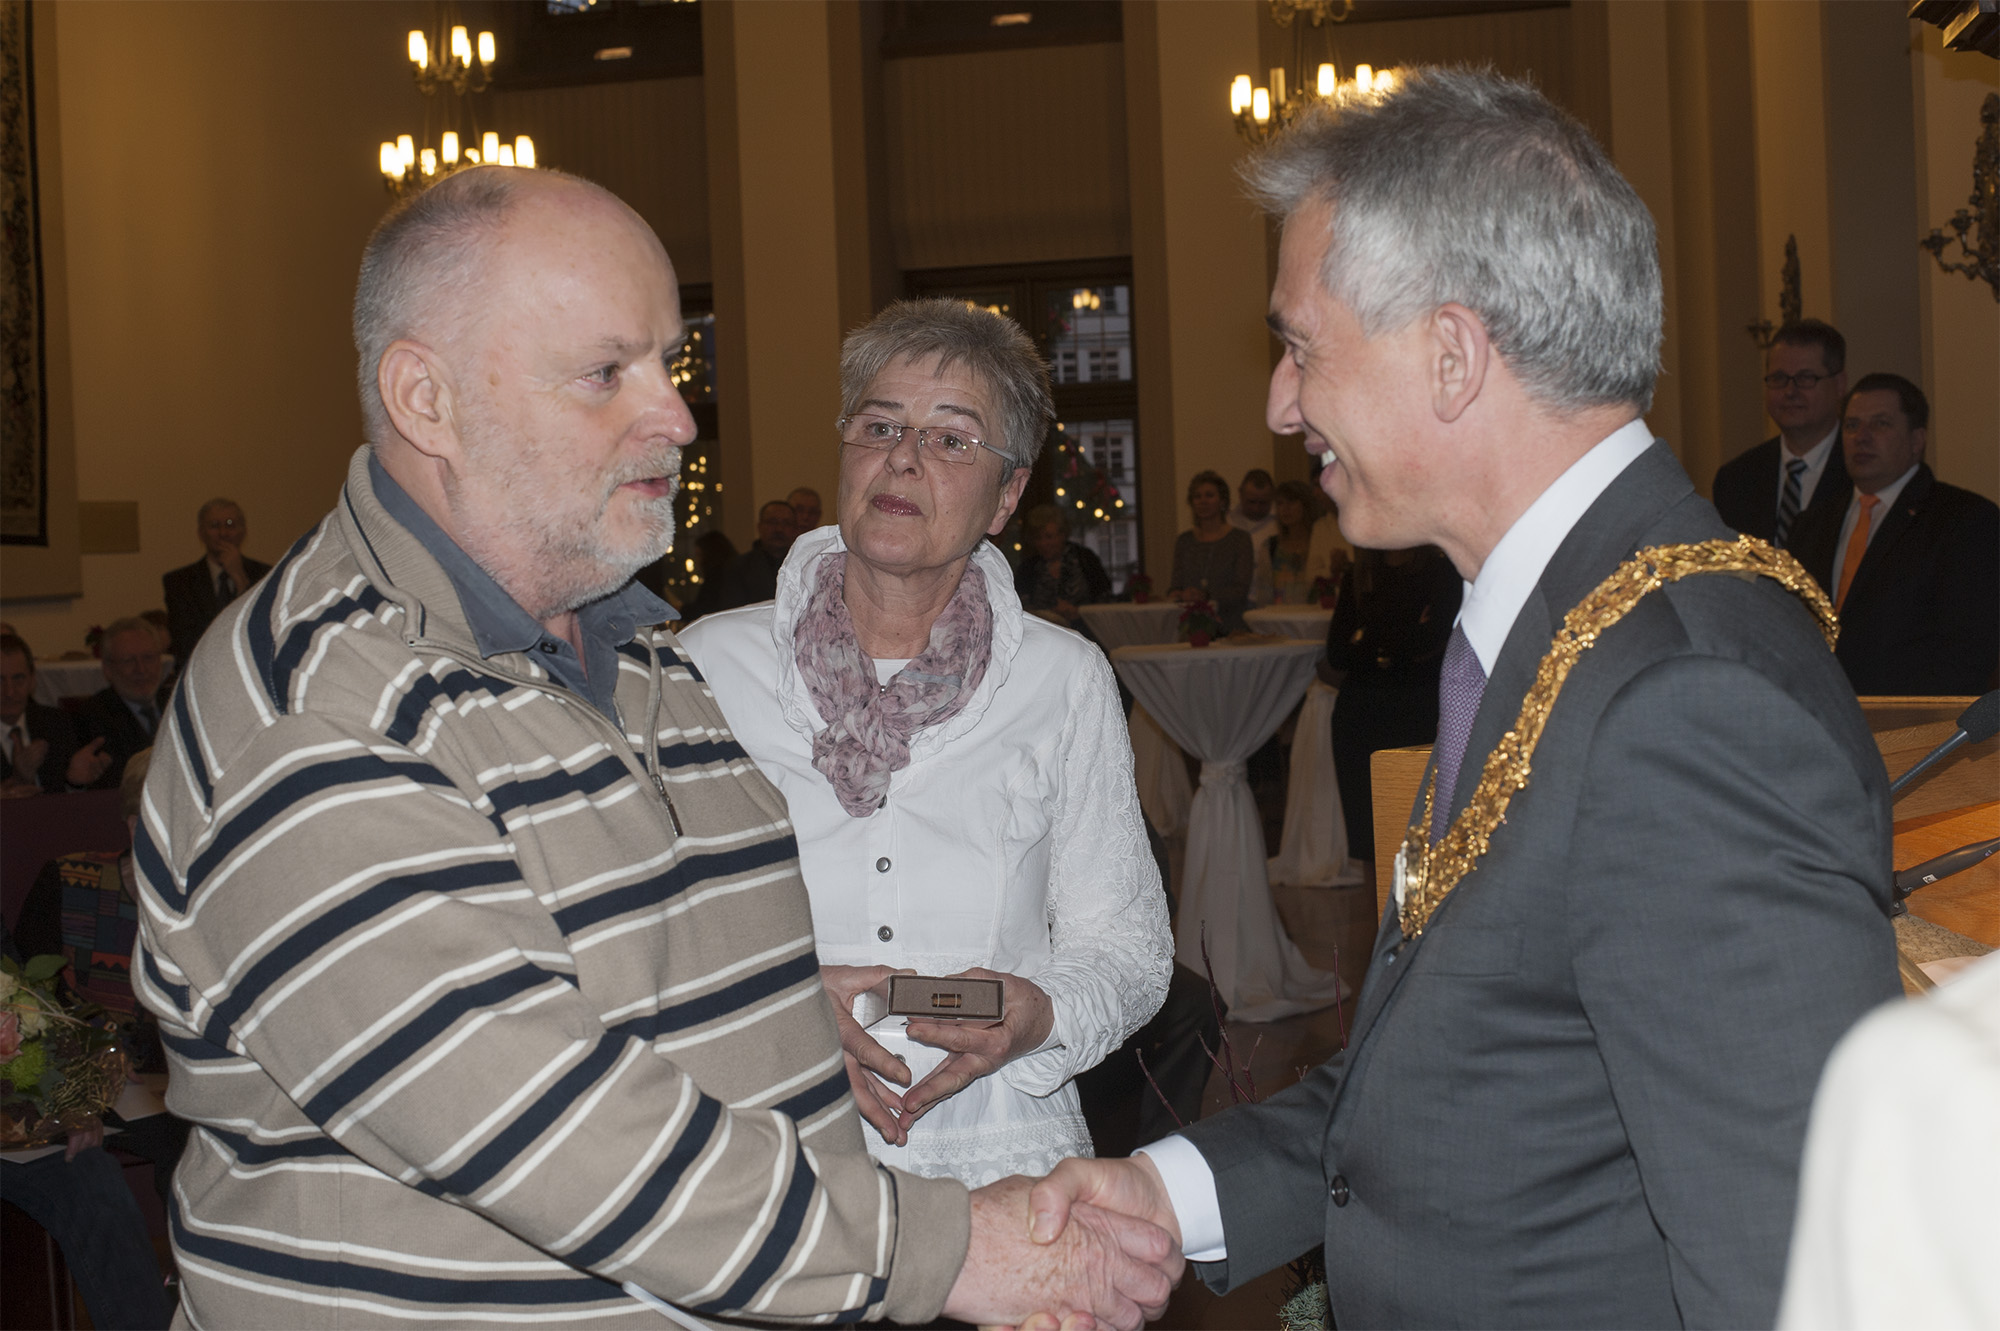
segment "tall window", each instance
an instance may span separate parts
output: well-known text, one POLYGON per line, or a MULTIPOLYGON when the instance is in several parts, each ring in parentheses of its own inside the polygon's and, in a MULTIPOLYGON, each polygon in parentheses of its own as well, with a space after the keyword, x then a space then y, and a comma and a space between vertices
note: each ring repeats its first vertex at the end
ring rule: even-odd
POLYGON ((1140 566, 1142 548, 1139 491, 1138 407, 1132 337, 1132 301, 1129 263, 1123 259, 1076 264, 914 272, 906 277, 909 294, 952 296, 1018 321, 1050 362, 1057 419, 1023 498, 1022 511, 1039 504, 1054 504, 1069 516, 1073 537, 1100 556, 1118 593, 1140 566))

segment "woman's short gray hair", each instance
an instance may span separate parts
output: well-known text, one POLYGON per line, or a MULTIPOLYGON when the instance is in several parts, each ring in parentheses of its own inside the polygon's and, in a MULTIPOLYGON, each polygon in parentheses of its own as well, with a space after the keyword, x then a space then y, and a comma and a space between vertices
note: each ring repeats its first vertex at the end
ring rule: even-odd
POLYGON ((1451 301, 1477 312, 1497 352, 1535 400, 1562 411, 1613 403, 1649 408, 1659 367, 1663 306, 1654 222, 1647 208, 1585 129, 1529 85, 1485 70, 1430 68, 1411 71, 1386 95, 1350 99, 1317 109, 1244 167, 1245 181, 1265 209, 1287 220, 1308 203, 1331 203, 1330 239, 1320 278, 1326 291, 1350 308, 1369 338, 1406 325, 1451 301))
POLYGON ((935 361, 938 371, 962 364, 999 402, 999 449, 1016 467, 1033 467, 1054 416, 1048 367, 1027 334, 1011 319, 962 300, 939 297, 897 301, 845 337, 840 362, 842 416, 852 414, 875 379, 894 361, 902 357, 921 364, 935 361))

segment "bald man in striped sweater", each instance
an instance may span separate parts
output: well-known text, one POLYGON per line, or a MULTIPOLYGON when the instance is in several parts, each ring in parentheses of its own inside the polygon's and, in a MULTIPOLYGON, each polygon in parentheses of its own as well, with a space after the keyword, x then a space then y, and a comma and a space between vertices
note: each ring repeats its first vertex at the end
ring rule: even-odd
POLYGON ((183 1277, 182 1325, 208 1327, 588 1325, 651 1328, 729 1317, 771 1322, 1017 1320, 1036 1307, 1084 1310, 1121 1327, 1162 1306, 1180 1258, 1163 1231, 1102 1213, 1059 1253, 1028 1245, 1025 1180, 977 1191, 875 1165, 863 1151, 783 800, 746 757, 670 631, 671 609, 629 579, 670 545, 678 452, 695 430, 667 372, 683 335, 672 268, 648 227, 606 192, 558 174, 493 167, 456 174, 385 219, 365 253, 354 321, 367 434, 334 510, 204 636, 161 729, 136 844, 143 905, 138 990, 160 1020, 171 1063, 170 1107, 197 1127, 174 1184, 173 1242, 183 1277))

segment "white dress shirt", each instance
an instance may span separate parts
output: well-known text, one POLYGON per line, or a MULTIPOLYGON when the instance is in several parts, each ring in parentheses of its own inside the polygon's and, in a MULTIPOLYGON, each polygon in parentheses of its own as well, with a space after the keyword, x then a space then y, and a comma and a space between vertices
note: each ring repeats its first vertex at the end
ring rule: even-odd
POLYGON ((0 722, 0 747, 4 747, 6 770, 12 771, 15 745, 15 728, 19 727, 20 737, 19 743, 24 747, 34 742, 34 736, 28 724, 28 715, 25 706, 19 718, 13 722, 0 722))
POLYGON ((1800 513, 1810 504, 1832 453, 1840 428, 1837 422, 1831 431, 1803 455, 1795 455, 1785 446, 1781 436, 1776 465, 1778 472, 1778 492, 1777 505, 1782 505, 1782 501, 1788 466, 1795 456, 1802 456, 1807 465, 1801 479, 1800 513))
MULTIPOLYGON (((1839 583, 1843 570, 1847 547, 1860 516, 1859 493, 1858 487, 1851 496, 1834 551, 1833 573, 1836 585, 1828 590, 1837 603, 1841 593, 1839 583)), ((1870 544, 1881 527, 1883 517, 1889 512, 1920 465, 1920 460, 1894 481, 1875 493, 1878 503, 1872 511, 1869 529, 1864 542, 1864 549, 1870 544)))
MULTIPOLYGON (((1591 448, 1545 490, 1510 527, 1485 560, 1475 581, 1467 583, 1458 621, 1489 677, 1518 613, 1540 579, 1550 559, 1576 523, 1610 485, 1654 440, 1643 420, 1634 419, 1591 448)), ((1181 1228, 1183 1253, 1191 1261, 1220 1261, 1228 1255, 1212 1170, 1196 1146, 1175 1134, 1140 1149, 1158 1168, 1181 1228)))

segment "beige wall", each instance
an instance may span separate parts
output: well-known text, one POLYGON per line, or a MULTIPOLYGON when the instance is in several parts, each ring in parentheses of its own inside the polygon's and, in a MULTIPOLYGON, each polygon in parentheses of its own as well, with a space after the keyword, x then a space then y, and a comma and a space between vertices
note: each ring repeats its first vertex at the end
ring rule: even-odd
POLYGON ((1680 277, 1671 81, 1663 54, 1668 46, 1668 5, 1665 0, 1581 0, 1572 7, 1573 45, 1577 71, 1577 112, 1592 126, 1655 219, 1664 292, 1666 334, 1662 349, 1662 372, 1646 422, 1678 451, 1684 434, 1682 400, 1683 366, 1678 334, 1683 322, 1678 297, 1680 277))
POLYGON ((1188 521, 1184 495, 1190 476, 1211 467, 1234 483, 1246 468, 1272 466, 1272 437, 1263 425, 1271 340, 1264 322, 1268 301, 1264 222, 1234 176, 1244 148, 1225 112, 1228 81, 1257 57, 1256 9, 1226 0, 1178 0, 1170 5, 1126 5, 1128 115, 1132 127, 1135 299, 1140 322, 1134 336, 1141 387, 1142 499, 1146 522, 1144 562, 1160 587, 1171 566, 1173 539, 1188 521), (1153 66, 1135 77, 1134 66, 1153 66))
MULTIPOLYGON (((160 573, 197 556, 191 518, 203 498, 228 492, 248 508, 252 554, 271 559, 326 512, 359 432, 346 319, 359 249, 388 202, 374 169, 374 144, 423 121, 402 57, 402 34, 432 11, 413 3, 102 3, 37 6, 53 74, 43 80, 51 300, 52 366, 68 355, 77 496, 139 505, 141 551, 80 557, 78 595, 26 600, 25 592, 63 586, 59 559, 14 547, 0 552, 0 610, 48 654, 79 646, 86 627, 158 602, 160 573)), ((1935 400, 1932 460, 1948 481, 2000 493, 2000 319, 1988 288, 1937 272, 1913 241, 1964 203, 1980 99, 1997 85, 1993 61, 1941 53, 1934 30, 1840 9, 1839 0, 1580 0, 1567 11, 1362 26, 1340 35, 1343 63, 1491 53, 1504 67, 1529 72, 1594 126, 1658 219, 1668 306, 1666 371, 1651 419, 1705 487, 1715 463, 1763 434, 1749 319, 1774 316, 1783 235, 1800 235, 1807 312, 1864 321, 1859 347, 1912 309, 1909 362, 1935 400), (1903 139, 1868 140, 1867 153, 1914 162, 1877 217, 1869 212, 1868 172, 1828 151, 1830 122, 1881 60, 1896 66, 1903 139)), ((925 251, 913 205, 893 239, 887 198, 934 187, 953 144, 884 129, 889 109, 867 99, 892 79, 848 77, 875 39, 847 0, 706 1, 707 77, 502 97, 498 118, 542 137, 548 157, 632 193, 696 279, 705 246, 720 315, 725 525, 746 539, 757 500, 806 481, 832 496, 836 454, 827 444, 840 332, 899 283, 898 262, 925 251), (623 121, 659 150, 605 144, 602 127, 623 121), (893 190, 890 145, 905 156, 893 190)), ((1061 172, 1097 163, 1113 180, 975 238, 992 261, 1079 256, 1128 236, 1136 289, 1149 565, 1165 568, 1191 472, 1297 462, 1261 428, 1270 345, 1261 322, 1269 285, 1267 234, 1232 175, 1243 151, 1222 109, 1227 78, 1268 64, 1265 9, 1246 0, 1128 0, 1123 49, 1086 47, 897 62, 904 95, 955 72, 997 103, 1018 83, 1078 88, 1076 150, 1061 172), (1072 238, 1043 249, 1020 238, 1066 226, 1072 238)), ((1039 101, 1033 112, 992 109, 1012 157, 982 151, 977 165, 998 178, 1050 154, 1033 140, 1056 132, 1039 101)))
POLYGON ((754 534, 755 506, 805 484, 820 490, 831 512, 837 477, 837 450, 832 423, 838 412, 838 352, 842 333, 827 6, 824 0, 759 0, 730 3, 734 67, 734 166, 738 195, 742 286, 716 290, 718 323, 740 323, 744 359, 717 369, 722 379, 743 375, 737 418, 722 421, 722 450, 745 455, 726 461, 724 475, 749 488, 731 497, 724 519, 741 546, 754 534))
POLYGON ((1816 56, 1822 50, 1821 8, 1817 3, 1754 3, 1750 8, 1759 210, 1760 316, 1778 322, 1784 246, 1788 236, 1797 236, 1804 315, 1829 320, 1832 313, 1831 239, 1829 230, 1824 65, 1816 56))
POLYGON ((421 105, 402 60, 403 33, 429 16, 424 4, 105 3, 37 5, 36 20, 54 32, 59 63, 59 139, 78 497, 139 504, 140 552, 81 557, 81 596, 42 601, 6 599, 4 613, 44 655, 81 647, 88 626, 161 603, 160 573, 199 556, 193 519, 200 502, 221 492, 239 499, 251 520, 250 554, 273 559, 329 509, 360 431, 348 319, 360 247, 388 202, 375 166, 379 141, 421 126, 421 105))
MULTIPOLYGON (((1942 479, 2000 500, 2000 339, 2000 305, 1987 285, 1941 271, 1928 254, 1919 253, 1923 383, 1934 407, 1927 458, 1942 479)), ((1944 52, 1938 30, 1926 26, 1911 47, 1912 92, 1920 138, 1916 154, 1919 231, 1945 226, 1952 214, 1968 206, 1973 146, 1980 130, 1979 111, 1985 97, 2000 90, 2000 64, 1980 55, 1944 52)), ((1964 260, 1954 247, 1946 258, 1964 260)))

